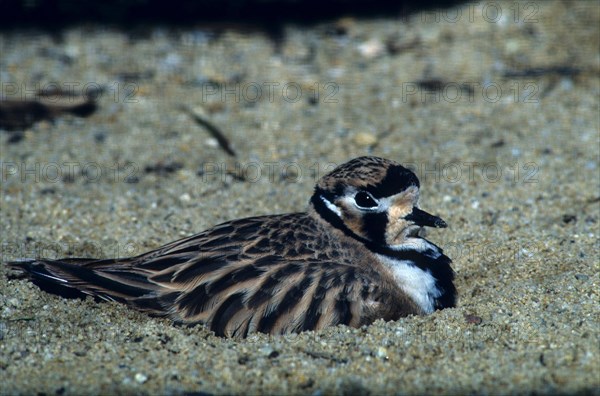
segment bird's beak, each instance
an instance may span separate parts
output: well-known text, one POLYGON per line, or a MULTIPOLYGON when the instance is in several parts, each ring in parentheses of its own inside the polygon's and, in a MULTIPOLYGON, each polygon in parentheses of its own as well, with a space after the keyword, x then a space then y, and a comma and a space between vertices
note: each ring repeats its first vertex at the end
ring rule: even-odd
POLYGON ((405 220, 413 221, 417 225, 422 226, 426 226, 440 228, 444 228, 448 226, 445 221, 438 217, 430 214, 416 207, 414 207, 411 213, 405 216, 405 220))

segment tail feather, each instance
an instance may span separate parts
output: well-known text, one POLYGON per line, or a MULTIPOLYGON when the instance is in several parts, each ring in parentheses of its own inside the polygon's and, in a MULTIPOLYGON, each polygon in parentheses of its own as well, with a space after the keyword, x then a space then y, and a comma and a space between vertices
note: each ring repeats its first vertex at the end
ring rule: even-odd
POLYGON ((148 274, 132 271, 131 266, 127 265, 127 261, 78 259, 42 260, 31 259, 11 262, 8 265, 22 272, 41 288, 47 291, 67 297, 81 297, 85 294, 95 296, 105 300, 111 300, 130 304, 134 299, 142 297, 147 298, 155 298, 160 287, 155 283, 148 280, 148 274))

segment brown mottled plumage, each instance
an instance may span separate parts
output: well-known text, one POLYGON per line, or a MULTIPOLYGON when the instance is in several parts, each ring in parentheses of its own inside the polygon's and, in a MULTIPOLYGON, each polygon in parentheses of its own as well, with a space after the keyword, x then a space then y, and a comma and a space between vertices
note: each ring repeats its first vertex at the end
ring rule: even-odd
POLYGON ((136 257, 120 259, 28 259, 10 263, 43 287, 61 291, 76 291, 106 299, 118 301, 154 315, 166 316, 180 323, 204 323, 219 336, 244 337, 253 332, 280 334, 318 329, 339 324, 356 327, 371 323, 377 319, 392 320, 412 314, 425 314, 437 309, 454 306, 456 297, 450 260, 438 247, 418 235, 422 226, 446 227, 442 220, 416 208, 420 183, 412 172, 392 161, 375 157, 360 157, 338 167, 318 181, 308 212, 247 218, 223 223, 199 234, 176 241, 136 257))

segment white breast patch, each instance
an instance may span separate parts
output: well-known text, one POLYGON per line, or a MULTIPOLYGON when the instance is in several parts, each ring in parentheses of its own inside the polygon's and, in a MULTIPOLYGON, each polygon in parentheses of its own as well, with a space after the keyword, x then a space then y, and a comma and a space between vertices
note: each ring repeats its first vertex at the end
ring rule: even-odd
POLYGON ((399 287, 412 298, 415 303, 423 310, 423 312, 428 314, 434 312, 434 299, 442 295, 441 291, 437 288, 435 279, 428 270, 423 270, 416 266, 405 260, 399 260, 382 255, 376 254, 380 261, 390 269, 399 287))

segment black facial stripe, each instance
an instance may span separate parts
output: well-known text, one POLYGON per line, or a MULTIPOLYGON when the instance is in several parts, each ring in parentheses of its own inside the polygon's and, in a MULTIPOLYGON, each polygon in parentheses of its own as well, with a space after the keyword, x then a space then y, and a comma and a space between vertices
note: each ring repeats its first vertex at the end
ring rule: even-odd
MULTIPOLYGON (((322 200, 322 197, 333 200, 333 195, 319 188, 318 187, 310 201, 319 215, 333 226, 343 231, 346 235, 365 243, 369 241, 356 234, 349 229, 338 215, 330 210, 322 200)), ((365 214, 363 218, 363 227, 362 231, 367 235, 372 243, 385 245, 385 233, 388 222, 387 212, 374 212, 365 214)))
POLYGON ((322 200, 321 196, 332 202, 334 197, 332 193, 327 193, 324 189, 317 188, 311 199, 311 203, 317 212, 323 219, 329 223, 334 227, 344 232, 348 236, 356 239, 364 243, 367 241, 354 233, 347 227, 339 216, 331 211, 322 200))
POLYGON ((363 232, 368 238, 371 242, 380 245, 386 245, 385 236, 386 229, 388 222, 388 217, 386 212, 374 212, 372 213, 365 213, 363 216, 363 232))
POLYGON ((419 181, 416 175, 410 170, 399 165, 391 165, 381 182, 376 185, 368 185, 365 189, 378 199, 384 197, 389 197, 405 190, 411 186, 421 187, 419 181))
POLYGON ((335 186, 331 195, 331 197, 327 197, 329 201, 333 202, 333 198, 336 196, 340 196, 344 195, 345 191, 345 186, 343 182, 338 181, 335 186))
POLYGON ((317 188, 311 198, 311 202, 313 206, 319 215, 335 227, 350 232, 345 225, 342 220, 337 214, 332 212, 323 201, 323 199, 333 202, 334 195, 329 193, 322 189, 317 188))

